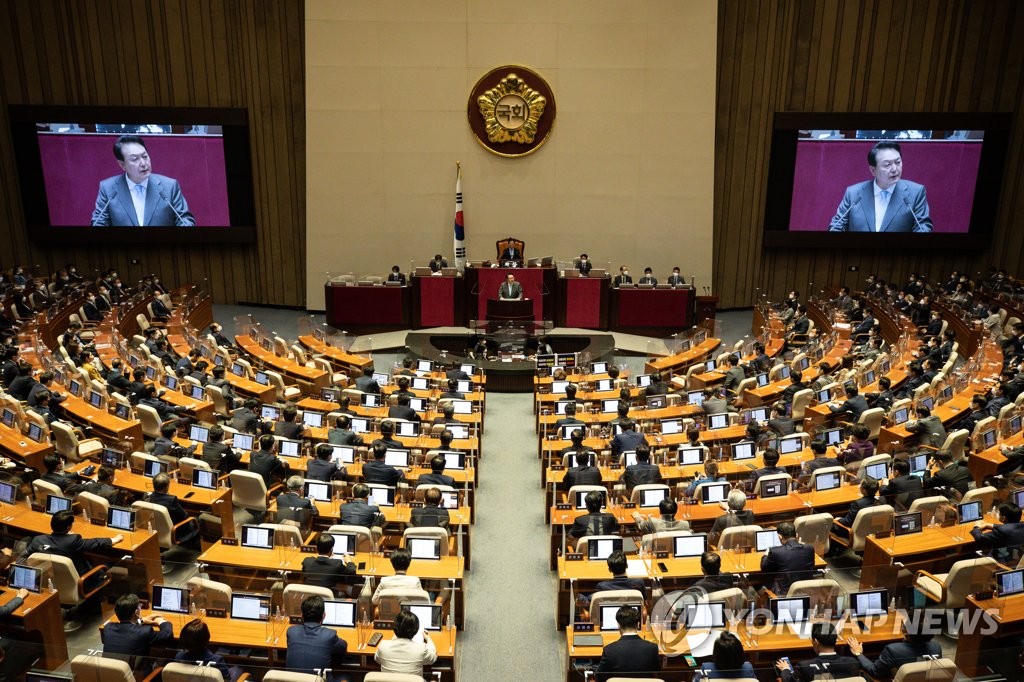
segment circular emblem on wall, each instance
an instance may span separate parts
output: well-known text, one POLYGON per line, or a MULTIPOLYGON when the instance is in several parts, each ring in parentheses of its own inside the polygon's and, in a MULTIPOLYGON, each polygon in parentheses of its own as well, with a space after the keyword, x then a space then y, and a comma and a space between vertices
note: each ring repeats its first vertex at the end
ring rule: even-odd
POLYGON ((478 142, 492 153, 508 157, 516 157, 530 154, 544 144, 553 127, 556 111, 554 95, 546 81, 533 70, 520 66, 504 66, 492 70, 477 81, 469 96, 467 111, 470 126, 478 142))

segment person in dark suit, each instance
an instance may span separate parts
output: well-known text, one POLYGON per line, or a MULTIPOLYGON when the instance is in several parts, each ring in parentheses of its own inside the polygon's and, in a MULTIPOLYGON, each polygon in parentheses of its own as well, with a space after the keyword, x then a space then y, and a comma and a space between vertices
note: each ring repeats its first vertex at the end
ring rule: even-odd
POLYGON ((96 293, 90 292, 86 295, 86 299, 82 307, 86 320, 92 322, 101 322, 103 319, 103 314, 99 309, 96 303, 96 293))
POLYGON ((402 273, 398 265, 392 265, 391 271, 387 277, 387 282, 398 282, 401 286, 405 286, 407 281, 404 273, 402 273))
POLYGON ((830 406, 831 414, 835 416, 847 416, 851 422, 857 422, 862 414, 868 407, 867 403, 864 397, 860 396, 856 384, 849 382, 844 387, 846 399, 842 404, 830 406))
POLYGON ((861 497, 851 503, 850 507, 846 515, 835 520, 848 528, 851 527, 859 512, 863 509, 881 504, 883 502, 877 498, 877 494, 879 487, 879 481, 869 477, 860 482, 860 487, 861 497))
POLYGON ((781 456, 775 448, 768 448, 764 450, 763 456, 764 466, 754 470, 748 476, 744 485, 747 490, 752 492, 756 490, 758 480, 764 476, 787 473, 785 468, 777 466, 781 456))
POLYGON ((390 418, 395 418, 418 423, 422 420, 420 416, 411 406, 411 399, 409 394, 403 394, 398 396, 396 405, 389 407, 387 416, 390 418))
POLYGON ((209 329, 211 335, 212 335, 217 346, 230 349, 234 348, 234 344, 224 335, 222 325, 217 322, 211 322, 209 329))
POLYGON ((110 368, 105 377, 108 386, 108 390, 120 393, 126 397, 130 396, 131 390, 131 383, 129 375, 120 358, 114 358, 110 364, 110 368))
POLYGON ((388 446, 382 442, 375 442, 372 447, 373 460, 364 463, 362 473, 364 482, 393 486, 406 479, 403 471, 384 462, 385 457, 388 446))
POLYGON ((443 474, 446 464, 446 460, 443 455, 439 454, 431 458, 430 463, 431 473, 421 475, 416 482, 416 486, 427 485, 435 485, 455 487, 455 481, 453 477, 443 474))
POLYGON ((448 264, 447 260, 443 258, 441 254, 437 254, 433 257, 435 258, 428 263, 432 273, 440 272, 443 268, 447 268, 448 264))
POLYGON ((811 631, 811 644, 815 654, 813 658, 802 660, 796 663, 795 669, 781 660, 776 662, 776 667, 779 671, 783 682, 798 680, 802 682, 811 682, 824 673, 835 679, 858 676, 862 667, 856 657, 836 654, 837 633, 834 626, 829 621, 813 624, 811 631))
POLYGON ((255 434, 259 420, 259 414, 255 411, 259 404, 257 400, 249 398, 244 401, 243 406, 233 412, 230 422, 231 427, 240 432, 250 434, 255 434))
POLYGON ((143 392, 143 396, 139 399, 138 404, 150 407, 157 411, 160 418, 164 422, 174 420, 180 421, 182 414, 195 405, 188 406, 182 405, 173 405, 163 400, 159 397, 163 392, 158 393, 157 387, 152 384, 148 384, 143 392))
POLYGON ((717 552, 707 551, 701 555, 701 566, 703 577, 688 588, 686 592, 710 594, 735 587, 736 576, 729 573, 721 574, 721 557, 717 552))
POLYGON ((251 452, 248 471, 260 474, 267 488, 270 488, 275 478, 282 479, 288 475, 289 465, 276 456, 276 442, 271 434, 264 434, 259 439, 259 449, 251 452))
POLYGON ((631 418, 622 422, 622 432, 618 434, 612 439, 611 446, 611 452, 613 461, 617 460, 622 453, 628 451, 635 450, 642 444, 647 444, 645 436, 635 430, 636 424, 631 418))
POLYGON ((46 472, 39 479, 58 486, 65 496, 73 496, 82 490, 86 481, 76 473, 68 473, 64 471, 64 457, 54 452, 49 452, 43 458, 43 465, 46 472))
MULTIPOLYGON (((166 508, 170 516, 172 524, 175 526, 191 518, 187 511, 183 508, 177 497, 168 493, 171 478, 165 473, 161 473, 154 477, 152 482, 153 490, 148 497, 148 502, 166 508)), ((198 523, 194 521, 182 527, 176 531, 176 542, 181 545, 188 545, 194 543, 199 538, 199 530, 198 523)))
POLYGON ((302 573, 305 584, 328 588, 334 590, 336 595, 340 595, 344 592, 338 587, 347 583, 356 573, 356 563, 347 562, 343 558, 332 558, 335 542, 334 536, 323 531, 319 536, 316 543, 317 555, 304 558, 302 562, 302 573))
POLYGON ((851 337, 855 339, 859 336, 867 334, 875 327, 875 319, 871 313, 871 310, 865 306, 863 310, 863 319, 858 322, 856 326, 854 326, 851 332, 851 337))
POLYGON ((449 378, 447 381, 447 390, 439 395, 440 399, 448 398, 461 400, 465 400, 465 394, 458 390, 458 380, 454 378, 449 378))
POLYGON ((277 510, 276 515, 276 522, 289 521, 294 521, 304 525, 309 518, 317 516, 318 510, 312 500, 301 495, 304 484, 303 477, 294 474, 286 479, 286 491, 279 494, 276 499, 277 510))
POLYGON ((368 500, 370 489, 365 483, 357 483, 352 490, 352 500, 341 505, 340 510, 340 520, 343 525, 363 526, 370 529, 383 526, 384 518, 379 508, 375 505, 369 505, 368 500))
POLYGON ((910 475, 910 464, 906 459, 898 458, 892 462, 893 476, 886 485, 880 491, 881 496, 885 498, 888 503, 898 510, 907 510, 914 501, 923 496, 923 483, 920 477, 910 475))
POLYGON ((801 370, 793 369, 790 375, 791 384, 784 389, 780 397, 779 401, 788 406, 792 404, 794 395, 798 392, 808 387, 802 382, 802 374, 801 370))
POLYGON ((638 485, 645 484, 657 484, 663 482, 659 466, 650 463, 650 448, 646 445, 641 445, 636 448, 636 464, 627 466, 620 479, 626 486, 627 494, 631 494, 633 489, 638 485))
POLYGON ((521 283, 517 282, 513 273, 507 273, 505 282, 500 285, 498 293, 498 298, 502 300, 515 300, 523 298, 523 291, 521 283))
POLYGON ((809 578, 814 571, 815 553, 814 546, 800 543, 796 538, 795 526, 792 522, 786 521, 778 524, 777 529, 781 544, 770 549, 761 559, 761 570, 769 580, 774 592, 781 595, 787 594, 790 586, 794 582, 809 578))
POLYGON ((851 654, 856 656, 863 672, 875 679, 889 679, 894 676, 898 670, 903 664, 917 661, 925 657, 931 657, 936 658, 942 656, 942 649, 939 643, 932 641, 933 635, 929 633, 912 633, 906 630, 908 624, 904 621, 904 641, 891 643, 885 646, 875 661, 868 659, 863 653, 863 645, 854 637, 849 635, 845 637, 851 654))
POLYGON ((577 405, 574 401, 565 405, 565 410, 564 417, 557 419, 551 430, 560 437, 562 428, 566 426, 576 426, 585 427, 584 422, 576 417, 577 411, 577 405))
POLYGON ((101 181, 91 220, 91 226, 167 226, 190 227, 196 224, 177 180, 152 173, 151 161, 143 138, 135 135, 121 135, 113 146, 114 156, 124 173, 101 181))
MULTIPOLYGON (((745 508, 746 496, 742 490, 734 489, 729 492, 724 504, 718 503, 725 508, 725 513, 716 518, 708 534, 708 542, 712 545, 717 546, 720 539, 726 529, 737 526, 750 525, 755 524, 755 515, 753 511, 745 508)), ((717 475, 717 464, 712 459, 705 463, 706 470, 709 464, 714 466, 717 475)))
POLYGON ((874 180, 859 183, 848 187, 828 228, 830 232, 931 232, 932 228, 925 186, 901 178, 903 169, 900 145, 895 142, 883 141, 876 144, 868 153, 869 170, 874 180))
POLYGON ((223 427, 218 424, 209 429, 207 442, 202 445, 201 460, 205 462, 214 470, 219 471, 222 476, 238 469, 243 468, 240 454, 235 451, 222 441, 225 434, 223 427))
POLYGON ((697 679, 757 678, 752 664, 747 659, 742 644, 737 636, 731 632, 723 632, 714 643, 712 654, 712 661, 703 663, 697 673, 697 679))
POLYGON ((620 549, 610 553, 606 559, 608 570, 612 574, 612 578, 598 582, 595 591, 620 590, 638 590, 643 592, 645 588, 644 580, 640 578, 630 578, 626 576, 628 564, 626 556, 620 549))
POLYGON ((332 462, 333 449, 331 445, 326 443, 320 443, 315 450, 315 457, 307 463, 306 479, 322 481, 346 480, 347 474, 346 469, 333 460, 332 462))
POLYGON ((1024 523, 1021 523, 1022 510, 1011 502, 1005 502, 999 505, 998 511, 1000 523, 978 522, 970 532, 978 546, 990 548, 991 553, 996 559, 1004 562, 1014 560, 1024 544, 1024 523))
POLYGON ((670 276, 666 280, 666 284, 674 286, 680 286, 686 284, 685 279, 680 273, 680 269, 678 267, 674 267, 670 276))
POLYGON ((594 464, 591 456, 591 452, 587 450, 577 452, 575 456, 576 466, 567 470, 564 477, 562 486, 564 490, 568 490, 577 485, 602 485, 602 479, 601 472, 594 464))
POLYGON ((328 434, 327 443, 334 445, 358 445, 362 444, 362 439, 360 435, 351 429, 351 416, 343 414, 336 418, 334 427, 328 430, 328 434))
MULTIPOLYGON (((173 631, 171 623, 158 614, 141 617, 140 601, 137 595, 129 593, 119 597, 115 604, 114 610, 119 622, 108 623, 101 632, 101 639, 105 656, 127 660, 133 657, 143 658, 148 657, 152 646, 173 640, 173 631)), ((151 661, 139 661, 141 669, 148 670, 153 666, 151 661)))
POLYGON ((438 488, 430 487, 424 493, 424 506, 412 509, 409 525, 413 527, 439 527, 448 530, 450 523, 450 517, 448 509, 440 506, 442 495, 438 488))
POLYGON ((620 677, 624 674, 643 673, 652 673, 660 671, 661 663, 657 644, 643 639, 636 633, 640 622, 640 612, 632 606, 624 605, 617 610, 616 617, 620 634, 620 638, 604 647, 597 669, 597 682, 605 682, 613 677, 620 677))
POLYGON ((638 281, 638 284, 657 285, 657 279, 653 275, 653 270, 649 267, 645 267, 643 275, 638 281))
POLYGON ((926 490, 944 489, 947 497, 961 497, 966 493, 973 478, 964 460, 953 462, 951 454, 943 451, 937 451, 934 456, 928 472, 925 473, 923 484, 926 490))
POLYGON ((380 386, 373 377, 373 370, 372 366, 363 367, 363 374, 355 379, 355 385, 356 389, 365 393, 372 393, 379 394, 381 390, 380 386))
POLYGON ((810 325, 810 320, 807 314, 807 310, 805 305, 802 304, 797 307, 796 315, 790 326, 787 336, 787 340, 792 340, 795 335, 804 335, 808 334, 810 325))
POLYGON ((569 536, 575 539, 592 535, 613 535, 618 533, 619 525, 617 519, 613 514, 600 512, 605 500, 605 494, 595 491, 587 493, 585 500, 587 513, 576 518, 569 532, 569 536))
POLYGON ((311 595, 304 599, 301 606, 303 623, 290 626, 286 632, 287 650, 285 668, 290 671, 312 674, 335 667, 332 661, 343 657, 347 651, 347 644, 344 639, 340 639, 334 629, 322 625, 325 610, 323 598, 317 595, 311 595))
POLYGON ((390 449, 408 449, 405 444, 394 438, 395 430, 395 425, 393 421, 386 419, 380 423, 380 437, 371 442, 371 447, 381 444, 390 449))
POLYGON ((589 259, 588 253, 582 253, 575 264, 575 268, 581 275, 586 276, 591 272, 593 266, 589 259))
POLYGON ((612 281, 612 287, 619 287, 625 284, 632 284, 634 279, 629 275, 628 266, 622 265, 620 268, 619 274, 614 277, 612 281))
POLYGON ((112 467, 105 465, 99 467, 97 473, 96 480, 88 483, 83 488, 83 492, 87 492, 98 496, 107 500, 110 504, 115 505, 120 504, 123 498, 121 491, 110 484, 113 480, 115 471, 112 467))
POLYGON ((523 252, 516 246, 514 242, 509 241, 506 246, 501 252, 499 259, 501 261, 523 261, 523 252))
POLYGON ((664 380, 663 375, 659 372, 653 372, 650 377, 650 382, 643 392, 645 397, 665 395, 669 392, 670 388, 668 384, 664 380))
POLYGON ((209 628, 203 620, 195 619, 185 624, 180 631, 179 642, 184 650, 177 653, 174 661, 197 664, 214 668, 220 672, 224 682, 234 682, 240 677, 241 671, 238 667, 229 666, 223 656, 210 650, 209 646, 211 638, 209 628))
POLYGON ((813 455, 813 459, 806 462, 802 467, 799 482, 801 486, 805 491, 810 489, 812 482, 813 473, 820 468, 829 467, 838 467, 842 466, 837 457, 833 456, 827 456, 828 452, 828 446, 824 441, 819 438, 812 441, 810 447, 813 455))
POLYGON ((281 415, 282 419, 274 423, 274 435, 291 440, 297 440, 302 438, 307 433, 304 424, 296 422, 297 414, 297 408, 293 405, 288 404, 284 408, 281 415))
POLYGON ((84 541, 80 534, 70 534, 74 521, 74 516, 71 510, 66 510, 55 513, 50 520, 51 534, 34 536, 17 559, 21 561, 38 552, 60 555, 71 559, 80 576, 86 574, 92 567, 86 556, 86 552, 97 552, 120 543, 125 537, 120 533, 110 538, 94 538, 84 541))
POLYGON ((33 387, 38 383, 32 375, 32 365, 24 361, 19 361, 17 375, 11 382, 8 387, 8 393, 20 401, 26 401, 33 387))

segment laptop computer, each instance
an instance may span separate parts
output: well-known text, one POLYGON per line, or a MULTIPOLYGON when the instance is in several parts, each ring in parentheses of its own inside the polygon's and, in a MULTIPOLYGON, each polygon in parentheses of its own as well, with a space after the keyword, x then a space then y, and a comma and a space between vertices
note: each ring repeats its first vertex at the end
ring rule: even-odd
POLYGON ((997 586, 997 594, 1001 597, 1009 596, 1024 593, 1024 569, 1015 569, 1017 570, 1004 571, 995 573, 995 577, 997 586))
POLYGON ((153 610, 181 614, 187 614, 189 611, 189 599, 188 590, 185 588, 162 585, 152 585, 152 595, 151 606, 153 610))
POLYGON ((752 441, 740 441, 732 445, 732 461, 740 461, 752 459, 756 456, 756 444, 752 441))
POLYGON ((357 603, 355 600, 340 599, 324 599, 324 614, 323 625, 331 627, 355 627, 356 623, 357 603))
POLYGON ((622 551, 623 543, 622 538, 604 538, 596 540, 591 539, 587 541, 588 560, 605 560, 613 551, 622 551))
POLYGON ((668 491, 662 487, 655 489, 645 489, 640 491, 639 500, 639 507, 644 508, 657 507, 664 498, 668 497, 668 491))
POLYGON ((219 483, 219 471, 198 468, 194 468, 193 471, 192 485, 199 488, 208 489, 212 490, 217 488, 219 483))
POLYGON ((775 529, 756 531, 755 544, 756 552, 766 552, 773 547, 780 546, 781 544, 777 531, 775 529))
POLYGON ((437 560, 441 558, 440 538, 426 538, 408 537, 406 540, 406 545, 413 560, 414 559, 437 560))
POLYGON ((893 520, 893 526, 894 534, 896 537, 922 532, 923 528, 922 517, 922 512, 919 511, 915 512, 908 512, 894 515, 893 520))
POLYGON ((263 528, 259 526, 246 524, 242 526, 242 531, 241 546, 249 548, 272 549, 274 545, 274 530, 270 528, 263 528))
POLYGON ((129 532, 134 532, 136 524, 136 510, 124 507, 110 506, 108 510, 106 522, 108 527, 129 532))
POLYGON ((673 547, 673 556, 677 558, 684 557, 699 557, 707 550, 707 534, 693 534, 693 535, 677 536, 673 538, 674 542, 673 547))
POLYGON ((9 577, 9 587, 16 589, 25 589, 31 592, 39 593, 41 589, 42 572, 41 568, 16 563, 11 566, 9 577))
POLYGON ((232 593, 230 613, 232 619, 263 621, 269 620, 271 605, 271 595, 232 593))
POLYGON ((725 482, 721 483, 712 483, 701 486, 701 504, 717 503, 725 500, 733 487, 728 483, 725 482))
POLYGON ((189 431, 189 440, 202 443, 208 442, 209 436, 209 428, 196 424, 191 424, 189 431))
POLYGON ((886 614, 888 607, 888 594, 886 589, 873 589, 871 590, 861 591, 850 594, 850 607, 852 612, 855 617, 863 617, 886 614))

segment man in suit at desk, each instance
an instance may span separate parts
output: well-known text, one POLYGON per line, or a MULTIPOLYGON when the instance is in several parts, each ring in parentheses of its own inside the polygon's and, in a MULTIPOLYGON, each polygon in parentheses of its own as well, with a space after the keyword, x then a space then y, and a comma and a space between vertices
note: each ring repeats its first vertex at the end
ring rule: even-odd
POLYGON ((671 275, 667 278, 666 283, 673 286, 681 286, 686 284, 685 279, 680 273, 679 267, 674 267, 671 275))
POLYGON ((926 490, 942 489, 947 497, 959 498, 966 493, 973 478, 966 464, 966 460, 952 462, 952 456, 949 452, 939 451, 934 455, 928 471, 925 474, 923 485, 926 490))
POLYGON ((619 523, 613 514, 601 512, 606 496, 605 492, 591 491, 585 497, 585 502, 587 513, 576 518, 572 526, 569 530, 568 535, 575 540, 586 536, 597 535, 614 535, 618 533, 619 523))
POLYGON ((691 527, 688 521, 676 519, 676 515, 678 508, 677 502, 669 497, 664 497, 658 504, 659 516, 644 517, 639 512, 633 511, 632 516, 637 525, 639 531, 643 534, 667 531, 689 531, 691 527))
POLYGON ((50 452, 43 457, 43 465, 46 471, 39 479, 55 485, 67 496, 74 496, 83 489, 84 480, 76 473, 68 473, 64 471, 64 457, 55 452, 50 452))
POLYGON ((303 476, 293 475, 286 480, 286 491, 279 494, 276 499, 277 512, 276 517, 276 522, 289 521, 294 521, 302 524, 310 518, 318 515, 318 510, 312 499, 302 496, 304 481, 303 476))
POLYGON ((848 187, 829 226, 829 232, 931 232, 932 228, 925 186, 902 179, 902 161, 900 145, 895 142, 883 141, 876 144, 869 152, 867 158, 872 179, 848 187))
POLYGON ((303 622, 289 627, 286 633, 287 641, 287 652, 285 666, 286 670, 310 674, 317 674, 321 671, 335 667, 331 662, 347 654, 347 642, 339 637, 335 629, 321 625, 326 611, 323 598, 318 595, 312 595, 305 598, 301 604, 302 618, 303 622))
POLYGON ((448 262, 443 258, 441 254, 436 254, 433 260, 430 261, 429 266, 432 273, 439 273, 444 268, 448 268, 448 262))
POLYGON ((355 563, 345 561, 345 557, 337 558, 332 557, 336 541, 334 536, 326 532, 321 532, 316 543, 317 555, 304 558, 302 562, 302 570, 303 580, 307 584, 334 590, 336 595, 340 595, 344 592, 338 587, 348 582, 349 577, 356 574, 357 568, 355 563))
POLYGON ((613 438, 611 444, 611 453, 613 461, 617 460, 623 452, 632 451, 636 450, 641 444, 647 444, 645 436, 635 430, 636 423, 631 419, 621 422, 622 431, 613 438))
POLYGON ((373 369, 371 365, 363 368, 362 376, 355 378, 355 386, 357 390, 367 393, 381 394, 381 387, 373 377, 373 369))
POLYGON ((783 682, 798 680, 802 682, 811 682, 825 674, 831 679, 836 679, 857 676, 861 668, 857 658, 836 653, 837 634, 834 626, 828 622, 813 624, 811 631, 811 642, 815 657, 797 662, 795 668, 780 659, 776 664, 783 682))
POLYGON ((274 478, 284 479, 288 474, 289 465, 276 456, 276 442, 273 435, 265 434, 259 437, 259 449, 251 452, 248 471, 260 474, 267 488, 271 487, 274 478))
POLYGON ((990 548, 993 556, 1000 561, 1014 561, 1024 545, 1024 523, 1021 523, 1022 510, 1014 504, 1006 501, 998 506, 999 521, 998 525, 988 522, 978 522, 970 532, 978 546, 990 548))
POLYGON ((501 300, 519 300, 523 298, 523 292, 521 284, 517 282, 513 273, 507 273, 505 282, 499 286, 498 297, 501 300))
POLYGON ((634 590, 645 591, 644 579, 639 578, 628 578, 627 573, 628 562, 625 555, 620 549, 610 553, 606 559, 608 570, 612 574, 612 578, 601 581, 597 585, 595 591, 624 590, 634 590))
POLYGON ((653 275, 653 270, 649 267, 645 267, 643 276, 638 280, 638 284, 645 285, 657 285, 657 279, 653 275))
POLYGON ((837 417, 845 416, 851 423, 856 423, 864 411, 868 409, 867 403, 864 397, 860 396, 856 384, 852 382, 847 382, 844 387, 846 398, 844 402, 839 405, 830 405, 831 414, 837 417))
POLYGON ((625 284, 632 284, 633 282, 628 270, 628 266, 622 264, 619 274, 612 279, 612 286, 617 288, 625 284))
MULTIPOLYGON (((172 624, 158 614, 141 617, 140 601, 137 595, 129 593, 121 596, 116 602, 114 610, 119 622, 109 623, 103 629, 101 635, 104 656, 128 660, 134 657, 141 659, 148 657, 152 646, 172 641, 173 637, 172 624)), ((144 670, 152 669, 152 662, 140 660, 137 666, 144 670)))
POLYGON ((392 265, 391 271, 387 277, 387 282, 397 282, 401 286, 405 286, 407 281, 404 273, 402 273, 398 265, 392 265))
POLYGON ((284 408, 281 415, 282 419, 274 423, 274 435, 291 440, 296 440, 300 439, 307 433, 304 424, 297 422, 297 408, 293 405, 288 404, 284 408))
POLYGON ((740 384, 746 377, 744 369, 739 365, 739 361, 735 354, 729 354, 726 359, 727 368, 723 385, 727 396, 735 396, 737 390, 740 384))
POLYGON ((640 612, 632 606, 624 605, 617 610, 616 617, 620 634, 620 638, 604 647, 601 659, 597 669, 597 681, 604 682, 621 674, 644 673, 652 673, 660 671, 660 657, 657 644, 643 639, 636 633, 640 622, 640 612))
POLYGON ((585 431, 585 423, 576 417, 577 411, 577 405, 574 401, 565 405, 565 413, 564 417, 558 419, 553 426, 553 432, 560 437, 563 427, 570 426, 578 426, 585 431))
POLYGON ((370 505, 368 501, 370 490, 369 486, 363 483, 357 483, 352 490, 352 500, 341 505, 340 510, 340 516, 341 524, 346 525, 363 526, 372 530, 384 526, 384 517, 377 505, 370 505))
POLYGON ((411 512, 410 527, 436 527, 448 529, 450 525, 450 514, 447 508, 441 507, 442 495, 441 491, 435 487, 430 487, 424 493, 424 506, 415 508, 411 512))
POLYGON ((384 462, 388 446, 383 442, 375 442, 372 447, 373 460, 364 463, 362 473, 365 482, 390 486, 396 486, 398 482, 404 481, 406 475, 399 469, 384 462))
POLYGON ((713 414, 719 414, 731 411, 735 411, 735 408, 729 405, 728 401, 722 397, 720 391, 716 388, 712 387, 704 388, 704 398, 701 404, 701 408, 705 416, 713 414))
POLYGON ((915 409, 916 419, 911 419, 904 425, 907 431, 918 435, 920 444, 936 448, 942 448, 947 436, 943 423, 939 417, 932 415, 927 405, 919 404, 915 409))
POLYGON ((659 466, 650 463, 650 448, 646 445, 641 445, 636 448, 636 463, 626 466, 625 470, 620 479, 626 486, 627 494, 631 494, 633 489, 638 485, 647 484, 658 484, 662 482, 662 478, 659 466))
POLYGON ((921 477, 910 475, 910 464, 908 460, 901 458, 896 458, 892 462, 893 476, 886 485, 879 491, 882 497, 897 510, 907 510, 914 501, 923 496, 923 483, 921 477))
POLYGON ((926 657, 937 658, 942 656, 942 649, 939 643, 932 641, 933 634, 918 632, 912 633, 907 630, 907 622, 903 621, 904 641, 891 643, 885 646, 875 662, 863 655, 863 645, 854 637, 847 634, 846 638, 851 655, 856 656, 864 672, 875 679, 888 679, 894 676, 898 670, 903 664, 917 661, 926 657))
POLYGON ((575 265, 576 270, 583 276, 587 276, 591 271, 593 266, 589 259, 588 254, 584 253, 580 255, 580 256, 575 265))
POLYGON ((794 582, 809 578, 814 571, 815 555, 813 546, 800 543, 796 538, 795 526, 792 522, 786 521, 778 524, 777 531, 781 544, 770 549, 761 559, 761 571, 766 574, 768 584, 772 586, 772 591, 779 595, 787 594, 790 586, 794 582))
POLYGON ((506 246, 501 252, 499 259, 501 262, 512 261, 521 262, 523 259, 523 254, 521 250, 515 246, 514 242, 509 241, 506 246))
POLYGON ((807 388, 802 379, 802 371, 798 369, 792 369, 790 376, 791 384, 784 389, 779 400, 787 406, 792 404, 794 396, 798 392, 807 388))
POLYGON ((259 420, 259 414, 255 411, 259 404, 258 401, 252 398, 247 398, 244 402, 242 407, 236 410, 232 415, 230 423, 231 427, 240 432, 248 434, 254 434, 259 420))
POLYGON ((421 475, 416 482, 416 486, 427 485, 435 485, 455 487, 455 482, 454 478, 443 473, 446 466, 446 460, 444 455, 438 454, 430 459, 431 473, 421 475))
POLYGON ((568 490, 577 485, 602 485, 602 478, 600 470, 594 464, 593 452, 584 449, 577 452, 575 456, 576 466, 566 471, 563 481, 563 490, 568 490))
POLYGON ((420 415, 411 407, 411 398, 409 394, 404 394, 397 397, 397 404, 388 408, 388 417, 419 423, 421 419, 420 415))
POLYGON ((225 431, 221 425, 217 424, 209 429, 207 442, 203 444, 200 459, 210 465, 210 467, 224 475, 243 467, 240 454, 236 452, 229 446, 223 442, 225 431))
MULTIPOLYGON (((148 496, 147 501, 155 505, 163 507, 167 510, 174 527, 191 518, 176 496, 169 493, 170 479, 169 474, 161 473, 154 477, 152 482, 153 490, 148 496)), ((199 538, 199 526, 193 519, 193 522, 175 531, 175 543, 182 545, 188 545, 194 543, 199 538)))
POLYGON ((152 173, 151 161, 143 138, 135 135, 122 135, 113 146, 114 156, 124 173, 101 181, 91 220, 92 226, 167 226, 190 227, 196 225, 177 180, 152 173))
POLYGON ((336 461, 332 461, 333 447, 328 443, 321 443, 316 447, 314 458, 307 463, 306 479, 328 482, 335 480, 346 480, 347 473, 344 467, 336 461))
POLYGON ((735 587, 736 576, 729 573, 721 574, 721 557, 717 552, 707 551, 701 555, 701 566, 703 577, 687 589, 687 592, 710 594, 735 587))
POLYGON ((768 448, 764 450, 763 456, 764 466, 760 468, 753 470, 748 476, 745 483, 745 489, 752 492, 756 490, 757 486, 757 482, 761 477, 770 475, 783 474, 787 473, 785 468, 777 466, 781 456, 775 448, 768 448))
POLYGON ((875 320, 872 315, 870 308, 865 306, 863 310, 864 318, 851 330, 851 338, 855 339, 862 334, 867 334, 874 328, 875 320))
POLYGON ((85 540, 78 534, 70 534, 74 521, 74 514, 70 509, 55 513, 50 520, 51 534, 34 536, 17 560, 21 561, 38 552, 60 555, 71 559, 80 576, 86 574, 92 567, 85 555, 89 552, 97 552, 111 547, 121 542, 125 537, 120 533, 110 538, 96 538, 85 540))

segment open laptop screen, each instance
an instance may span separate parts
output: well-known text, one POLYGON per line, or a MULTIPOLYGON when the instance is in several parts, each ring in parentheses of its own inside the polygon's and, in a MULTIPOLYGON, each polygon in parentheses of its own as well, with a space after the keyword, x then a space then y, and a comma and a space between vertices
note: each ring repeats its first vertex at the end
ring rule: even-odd
POLYGON ((324 617, 323 624, 332 627, 355 627, 356 621, 356 608, 357 604, 355 600, 342 600, 324 599, 324 617))
POLYGON ((896 536, 906 535, 920 532, 923 530, 922 517, 922 512, 918 511, 916 512, 909 512, 895 515, 893 520, 894 532, 896 536))
POLYGON ((14 564, 11 568, 9 578, 9 587, 17 589, 25 589, 36 593, 40 593, 41 585, 42 571, 40 568, 19 564, 14 564))
POLYGON ((588 559, 593 560, 605 560, 613 551, 621 551, 623 546, 623 542, 622 538, 605 538, 600 539, 592 539, 587 542, 588 555, 588 559))
POLYGON ((725 614, 725 601, 716 601, 686 605, 683 620, 686 627, 692 629, 703 629, 722 628, 726 627, 725 614))
POLYGON ((881 589, 876 589, 852 593, 850 603, 853 614, 858 617, 862 617, 883 614, 887 612, 888 604, 887 590, 881 589))
POLYGON ((810 596, 802 596, 804 597, 784 598, 774 598, 770 599, 770 611, 774 623, 802 623, 808 620, 810 609, 810 596))
POLYGON ((174 587, 163 585, 153 585, 152 590, 152 595, 151 606, 153 610, 183 614, 188 613, 189 609, 188 591, 184 588, 174 587))
POLYGON ((707 534, 695 534, 691 535, 676 536, 674 539, 674 556, 678 558, 681 557, 699 557, 706 551, 707 543, 707 534))
POLYGON ((701 503, 706 504, 724 501, 731 489, 730 483, 713 483, 701 486, 701 503))
POLYGON ((756 552, 766 552, 773 547, 780 546, 781 543, 777 531, 773 529, 769 530, 756 531, 756 552))
POLYGON ((270 615, 271 599, 269 595, 249 594, 233 593, 231 600, 231 619, 237 619, 263 621, 268 620, 270 615))

